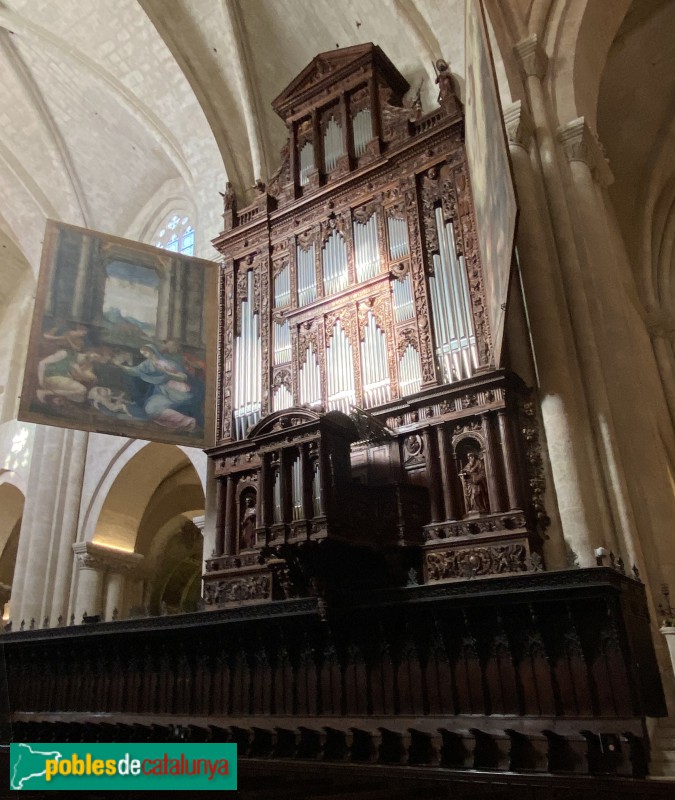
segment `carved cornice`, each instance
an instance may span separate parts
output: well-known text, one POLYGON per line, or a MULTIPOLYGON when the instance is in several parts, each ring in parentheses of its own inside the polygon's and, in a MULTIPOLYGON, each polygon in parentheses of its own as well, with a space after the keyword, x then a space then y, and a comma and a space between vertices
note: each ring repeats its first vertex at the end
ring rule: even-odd
POLYGON ((535 128, 533 120, 528 110, 520 100, 509 106, 504 112, 504 121, 509 145, 518 146, 528 150, 535 128))
POLYGON ((581 161, 587 164, 595 180, 602 186, 606 186, 612 183, 614 178, 609 165, 597 136, 590 128, 583 117, 579 117, 558 129, 557 137, 562 146, 569 161, 581 161))
POLYGON ((76 557, 79 569, 91 569, 99 571, 107 571, 121 573, 130 573, 136 571, 140 566, 144 559, 143 555, 137 553, 120 551, 91 542, 78 542, 72 545, 73 551, 76 557))
POLYGON ((192 522, 199 531, 203 534, 206 521, 205 515, 201 515, 193 518, 192 522))
POLYGON ((514 45, 514 53, 521 69, 526 77, 534 76, 543 79, 546 73, 548 66, 548 56, 541 45, 537 36, 533 35, 514 45))

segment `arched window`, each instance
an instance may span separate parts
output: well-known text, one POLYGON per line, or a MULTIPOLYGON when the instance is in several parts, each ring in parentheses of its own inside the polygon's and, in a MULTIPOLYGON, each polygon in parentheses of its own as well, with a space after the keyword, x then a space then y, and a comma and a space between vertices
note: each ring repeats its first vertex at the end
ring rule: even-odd
POLYGON ((194 255, 195 237, 195 231, 191 224, 188 216, 181 216, 175 213, 160 229, 155 238, 155 246, 185 255, 190 256, 194 255))

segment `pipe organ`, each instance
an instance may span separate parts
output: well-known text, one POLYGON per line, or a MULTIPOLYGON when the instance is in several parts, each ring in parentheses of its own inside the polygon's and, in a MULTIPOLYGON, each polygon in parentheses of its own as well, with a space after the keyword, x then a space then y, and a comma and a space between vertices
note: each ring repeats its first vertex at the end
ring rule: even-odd
POLYGON ((359 553, 388 553, 388 569, 369 571, 394 584, 412 569, 417 581, 436 582, 542 569, 541 532, 546 519, 536 452, 536 431, 526 390, 518 378, 493 364, 486 300, 487 282, 481 266, 463 137, 462 109, 451 81, 441 81, 440 107, 426 114, 403 99, 410 86, 376 45, 362 45, 319 55, 272 104, 289 130, 280 168, 251 205, 240 211, 231 196, 226 202, 224 230, 214 242, 222 257, 218 443, 211 451, 218 483, 217 545, 205 575, 210 603, 251 602, 308 592, 307 571, 317 570, 312 585, 328 579, 332 564, 344 562, 340 548, 366 548, 359 553), (333 554, 296 572, 298 554, 320 544, 333 554), (255 497, 255 536, 250 533, 252 515, 250 497, 255 497))

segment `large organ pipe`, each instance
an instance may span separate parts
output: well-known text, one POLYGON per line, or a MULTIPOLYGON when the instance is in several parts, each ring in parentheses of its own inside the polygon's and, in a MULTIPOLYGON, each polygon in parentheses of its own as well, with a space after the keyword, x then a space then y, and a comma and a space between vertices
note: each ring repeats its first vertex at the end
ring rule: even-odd
POLYGON ((350 407, 355 401, 355 384, 353 364, 352 348, 339 320, 334 325, 330 343, 327 349, 328 395, 328 406, 330 410, 339 410, 349 414, 350 407))
POLYGON ((397 323, 411 319, 415 316, 414 303, 410 273, 407 273, 403 278, 394 280, 392 284, 394 317, 397 323))
POLYGON ((284 307, 290 304, 291 283, 290 282, 290 268, 286 264, 279 272, 274 279, 274 307, 279 308, 284 307))
POLYGON ((401 396, 406 396, 418 392, 421 386, 421 364, 419 354, 413 346, 408 343, 399 361, 400 388, 401 396))
POLYGON ((407 222, 405 218, 388 216, 387 221, 389 239, 390 259, 398 259, 409 255, 409 244, 408 237, 407 222))
POLYGON ((255 424, 260 417, 261 403, 261 373, 262 353, 259 329, 259 315, 253 312, 253 270, 247 272, 247 293, 240 305, 240 333, 235 342, 235 364, 236 370, 234 378, 234 406, 235 438, 240 439, 244 437, 249 426, 255 424))
POLYGON ((338 231, 333 231, 324 244, 322 256, 324 291, 327 296, 348 287, 348 270, 346 245, 342 236, 338 231))
POLYGON ((432 304, 432 311, 437 347, 437 355, 445 381, 460 380, 471 376, 477 363, 476 345, 471 312, 468 282, 462 261, 457 258, 455 249, 452 223, 444 223, 442 207, 435 210, 439 245, 439 254, 434 256, 434 275, 429 281, 432 304))
POLYGON ((303 490, 302 473, 302 464, 299 455, 294 457, 291 468, 292 504, 292 519, 297 520, 303 518, 303 513, 302 494, 303 490))
POLYGON ((371 310, 368 314, 364 340, 361 344, 361 357, 363 380, 363 401, 366 408, 390 401, 390 381, 386 337, 383 331, 379 328, 371 310))
POLYGON ((359 282, 372 278, 378 273, 380 264, 377 231, 377 216, 374 212, 366 223, 354 222, 354 237, 356 275, 359 282))
POLYGON ((273 397, 273 411, 280 411, 289 408, 293 406, 293 395, 283 383, 274 390, 273 397))
POLYGON ((301 186, 308 185, 310 173, 314 167, 314 148, 312 142, 307 141, 300 150, 300 166, 299 181, 301 186))
POLYGON ((364 108, 355 114, 352 121, 354 148, 354 152, 357 157, 361 156, 365 152, 367 143, 373 138, 371 112, 369 108, 364 108))
POLYGON ((325 168, 326 172, 332 171, 336 165, 340 157, 344 155, 344 141, 341 126, 334 116, 331 116, 325 129, 324 136, 324 150, 325 168))
POLYGON ((287 320, 282 323, 274 322, 274 365, 277 365, 289 362, 291 358, 291 341, 290 328, 287 320))
POLYGON ((302 365, 299 372, 300 396, 300 403, 304 405, 316 405, 321 403, 321 393, 320 370, 317 358, 311 343, 306 351, 304 363, 302 365))
POLYGON ((304 249, 298 244, 296 253, 298 292, 298 305, 303 306, 314 301, 317 295, 316 288, 315 253, 314 244, 311 244, 309 248, 304 249))

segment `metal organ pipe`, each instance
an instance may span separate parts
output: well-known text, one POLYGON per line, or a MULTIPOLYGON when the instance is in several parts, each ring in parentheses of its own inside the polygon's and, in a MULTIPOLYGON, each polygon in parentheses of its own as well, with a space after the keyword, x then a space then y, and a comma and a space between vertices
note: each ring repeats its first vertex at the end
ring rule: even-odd
POLYGON ((408 273, 403 278, 394 280, 392 285, 393 297, 393 308, 396 323, 401 322, 411 319, 415 316, 414 303, 410 273, 408 273))
POLYGON ((374 315, 371 310, 368 314, 364 340, 361 344, 361 357, 363 380, 363 401, 366 409, 390 401, 390 381, 386 337, 384 333, 378 326, 374 315))
POLYGON ((399 361, 400 389, 402 397, 419 392, 421 385, 421 364, 419 354, 413 346, 408 344, 404 352, 399 361))
POLYGON ((333 115, 331 116, 325 129, 324 136, 324 148, 325 168, 326 172, 332 171, 336 165, 340 157, 344 155, 344 143, 341 126, 333 115))
POLYGON ((297 520, 303 518, 303 507, 302 503, 303 485, 301 464, 301 460, 299 456, 295 456, 291 468, 292 509, 292 519, 297 520))
POLYGON ((364 108, 355 114, 352 121, 354 148, 354 152, 357 157, 361 156, 365 152, 367 143, 373 138, 372 131, 372 127, 371 112, 369 108, 364 108))
POLYGON ((274 279, 274 308, 281 308, 290 304, 291 285, 290 278, 290 268, 286 264, 280 271, 274 279))
POLYGON ((283 383, 275 389, 273 396, 273 411, 280 411, 289 408, 293 406, 293 397, 291 393, 283 383))
POLYGON ((314 167, 314 148, 312 142, 308 141, 300 148, 300 163, 299 182, 301 186, 307 185, 309 182, 309 177, 310 173, 314 167))
POLYGON ((374 212, 366 223, 354 222, 354 237, 356 275, 359 282, 372 278, 379 272, 380 264, 377 231, 377 216, 374 212))
POLYGON ((476 345, 471 312, 469 289, 463 261, 458 259, 456 255, 452 223, 444 223, 442 208, 438 207, 436 211, 436 221, 439 245, 439 254, 434 256, 434 276, 429 279, 433 317, 437 347, 437 355, 444 380, 450 382, 470 377, 477 365, 476 345))
POLYGON ((324 289, 326 296, 346 288, 348 284, 348 272, 346 244, 341 234, 337 231, 333 231, 326 241, 322 251, 322 258, 324 289))
POLYGON ((282 323, 274 322, 274 366, 279 365, 291 361, 291 337, 289 324, 287 320, 282 323))
POLYGON ((260 419, 261 401, 261 372, 262 353, 259 329, 259 315, 253 313, 253 270, 247 272, 247 292, 246 299, 241 301, 240 310, 240 333, 235 342, 235 385, 233 414, 234 418, 235 438, 240 439, 244 437, 249 426, 254 424, 260 419))
POLYGON ((348 414, 355 401, 355 385, 352 348, 339 320, 334 325, 331 340, 326 352, 328 387, 328 409, 333 410, 339 410, 348 414))
POLYGON ((409 244, 408 237, 407 222, 405 218, 387 216, 387 222, 389 238, 390 259, 397 259, 405 257, 409 255, 409 244))
POLYGON ((321 403, 321 393, 320 370, 317 357, 311 344, 307 349, 305 360, 299 371, 300 397, 300 404, 316 405, 321 403))
POLYGON ((298 289, 298 305, 303 306, 312 302, 317 298, 316 285, 315 256, 314 243, 308 249, 304 249, 298 244, 296 254, 298 289))

